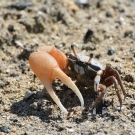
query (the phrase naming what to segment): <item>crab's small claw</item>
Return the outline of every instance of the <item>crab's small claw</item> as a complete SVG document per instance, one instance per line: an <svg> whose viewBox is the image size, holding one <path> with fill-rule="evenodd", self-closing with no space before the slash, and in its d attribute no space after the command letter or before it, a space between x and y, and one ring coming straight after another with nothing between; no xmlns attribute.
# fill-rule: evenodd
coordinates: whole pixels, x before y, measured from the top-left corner
<svg viewBox="0 0 135 135"><path fill-rule="evenodd" d="M97 72L97 75L94 80L94 90L97 91L98 90L101 77L101 76L103 72L104 71L100 70Z"/></svg>
<svg viewBox="0 0 135 135"><path fill-rule="evenodd" d="M55 93L52 87L52 81L56 78L58 78L65 84L74 91L79 98L82 106L84 105L84 101L82 96L80 92L76 86L72 81L60 68L56 60L49 54L43 51L37 50L39 51L34 52L30 55L29 60L30 66L33 71L35 74L39 79L45 87L49 94L52 98L54 101L59 107L63 112L68 113L67 111L61 103L59 99Z"/></svg>
<svg viewBox="0 0 135 135"><path fill-rule="evenodd" d="M98 75L97 75L94 80L94 90L97 91L98 89L101 77Z"/></svg>

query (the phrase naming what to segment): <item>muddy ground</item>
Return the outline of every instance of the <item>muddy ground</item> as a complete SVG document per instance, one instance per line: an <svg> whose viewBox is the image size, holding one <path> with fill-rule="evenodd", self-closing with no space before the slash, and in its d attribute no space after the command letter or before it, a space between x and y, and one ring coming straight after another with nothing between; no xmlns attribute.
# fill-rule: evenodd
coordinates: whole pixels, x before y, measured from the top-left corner
<svg viewBox="0 0 135 135"><path fill-rule="evenodd" d="M75 1L71 0L34 0L22 2L11 0L1 0L0 5L0 135L8 134L11 135L42 135L46 134L53 135L61 135L69 134L76 135L80 134L85 135L102 135L106 134L113 135L135 135L135 0L114 0L110 1L106 0L79 0ZM122 110L119 112L119 103L113 86L108 87L104 100L108 102L104 113L102 113L102 105L98 111L87 114L87 112L93 101L95 101L93 88L87 87L83 87L80 83L77 85L84 98L85 104L83 110L80 106L80 103L77 96L66 86L62 84L58 79L53 82L54 89L64 106L68 109L69 113L68 115L64 114L53 101L46 91L44 87L37 78L34 83L33 80L33 73L29 66L28 59L29 55L39 46L54 46L56 47L65 53L71 52L70 46L71 44L75 45L76 52L84 51L85 56L94 53L94 58L101 62L104 67L108 64L110 64L117 69L120 74L127 96L123 103ZM114 103L110 103L113 99Z"/></svg>

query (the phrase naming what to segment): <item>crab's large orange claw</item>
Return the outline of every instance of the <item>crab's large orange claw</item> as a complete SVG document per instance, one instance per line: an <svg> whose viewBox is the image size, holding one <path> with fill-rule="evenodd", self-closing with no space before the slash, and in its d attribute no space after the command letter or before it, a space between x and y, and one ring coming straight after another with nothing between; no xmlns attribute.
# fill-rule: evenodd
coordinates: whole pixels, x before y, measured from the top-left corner
<svg viewBox="0 0 135 135"><path fill-rule="evenodd" d="M67 113L67 111L61 103L59 99L55 93L52 87L52 81L56 78L58 78L65 84L74 91L79 98L82 106L84 105L84 101L82 96L80 92L76 86L72 81L62 70L62 68L63 70L65 65L66 67L66 62L63 64L62 62L60 66L58 64L60 63L60 59L54 59L53 54L52 57L49 53L51 52L52 48L52 47L48 48L46 48L40 49L42 48L37 49L37 51L32 53L29 58L29 60L30 66L33 71L35 74L39 79L45 87L48 92L57 105L58 105L63 112ZM57 49L55 48L53 46L53 50L54 49ZM60 55L65 55L63 54L58 54ZM47 50L42 50L45 49ZM66 56L62 56L64 57Z"/></svg>
<svg viewBox="0 0 135 135"><path fill-rule="evenodd" d="M60 69L63 70L66 68L67 68L68 62L66 55L62 52L53 46L41 46L35 50L38 51L42 52L40 51L48 53L50 55L56 60L58 65L59 65Z"/></svg>

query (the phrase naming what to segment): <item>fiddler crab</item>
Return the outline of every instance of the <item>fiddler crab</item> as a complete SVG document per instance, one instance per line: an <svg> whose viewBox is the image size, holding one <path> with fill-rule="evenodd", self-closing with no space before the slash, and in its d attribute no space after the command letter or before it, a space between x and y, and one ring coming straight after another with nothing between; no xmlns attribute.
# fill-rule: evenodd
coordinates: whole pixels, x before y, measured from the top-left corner
<svg viewBox="0 0 135 135"><path fill-rule="evenodd" d="M67 109L64 107L55 93L52 87L52 81L57 78L58 78L71 89L75 92L79 99L81 103L81 106L84 106L84 101L82 95L77 87L71 79L72 77L72 73L79 74L80 77L86 76L86 78L84 78L88 85L94 84L94 90L97 91L101 92L101 93L97 98L90 110L93 110L101 100L103 97L106 91L107 87L108 87L114 84L115 90L119 100L120 104L120 109L122 105L122 100L118 86L118 84L119 84L123 93L124 97L126 96L126 92L125 91L119 74L117 70L108 65L107 64L105 70L103 67L99 62L94 59L92 54L90 54L90 57L82 55L81 53L76 53L73 45L71 45L71 50L72 49L73 53L69 54L65 54L58 49L53 46L42 46L36 49L29 57L29 62L30 66L34 73L39 79L42 83L54 101L59 107L63 112L68 113Z"/></svg>

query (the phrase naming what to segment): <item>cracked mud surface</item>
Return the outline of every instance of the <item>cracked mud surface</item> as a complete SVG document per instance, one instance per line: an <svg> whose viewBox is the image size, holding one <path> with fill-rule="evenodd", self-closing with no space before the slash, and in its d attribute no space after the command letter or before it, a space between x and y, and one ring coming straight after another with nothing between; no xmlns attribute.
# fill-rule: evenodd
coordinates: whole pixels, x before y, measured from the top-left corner
<svg viewBox="0 0 135 135"><path fill-rule="evenodd" d="M1 0L0 5L0 68L0 135L8 134L10 135L17 134L15 135L25 134L32 135L37 134L41 135L48 134L52 135L69 134L75 135L79 134L86 135L92 135L96 134L101 135L107 134L112 135L134 135L135 133L135 9L135 0L116 0L112 1L102 0L103 1L98 0L94 1L90 0L85 3L81 3L81 1L55 0L35 0L27 2L22 2L16 3L15 0L6 2ZM28 59L29 55L39 46L45 45L50 46L55 46L65 53L71 52L70 45L74 43L76 52L85 51L85 55L89 55L90 52L94 54L94 58L98 59L104 66L108 63L118 70L122 79L123 84L127 94L125 101L123 101L122 111L119 113L119 103L113 86L109 87L104 97L105 101L109 101L114 100L113 107L110 104L106 109L104 114L85 114L94 100L93 95L94 93L92 88L83 87L79 84L77 85L84 98L85 105L83 109L80 107L80 103L76 95L66 86L62 84L58 79L53 82L53 88L63 104L69 111L69 115L64 114L53 101L46 91L44 87L36 77L35 84L33 78L33 73L29 66Z"/></svg>

